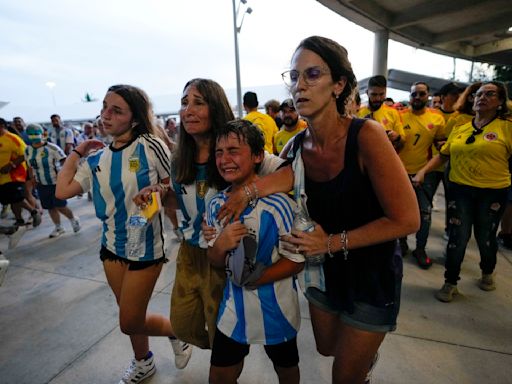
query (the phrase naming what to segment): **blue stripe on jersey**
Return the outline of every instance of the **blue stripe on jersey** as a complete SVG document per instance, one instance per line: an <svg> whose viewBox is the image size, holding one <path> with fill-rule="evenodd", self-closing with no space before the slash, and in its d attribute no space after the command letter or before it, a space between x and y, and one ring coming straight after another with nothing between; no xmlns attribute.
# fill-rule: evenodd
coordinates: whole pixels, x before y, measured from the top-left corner
<svg viewBox="0 0 512 384"><path fill-rule="evenodd" d="M112 152L112 158L110 172L110 180L109 184L115 200L116 211L114 214L115 229L114 230L115 237L114 244L116 250L115 254L124 258L125 252L125 246L127 242L127 232L126 225L128 216L125 205L125 195L122 181L123 159L123 151Z"/></svg>
<svg viewBox="0 0 512 384"><path fill-rule="evenodd" d="M293 326L289 322L283 313L276 297L273 284L266 284L258 287L258 295L261 304L260 308L263 316L263 320L266 344L274 344L283 342L283 338L289 340L296 336L297 332Z"/></svg>
<svg viewBox="0 0 512 384"><path fill-rule="evenodd" d="M275 213L280 215L282 221L285 227L286 231L290 231L293 223L293 213L291 209L290 205L284 196L275 194L270 196L262 199L265 203L271 206L275 209Z"/></svg>
<svg viewBox="0 0 512 384"><path fill-rule="evenodd" d="M51 177L50 170L49 158L50 154L49 150L46 146L43 151L44 151L44 155L42 159L43 166L44 178L46 181L46 185L49 185L54 184Z"/></svg>
<svg viewBox="0 0 512 384"><path fill-rule="evenodd" d="M237 322L235 327L231 335L227 335L229 336L238 341L236 342L247 344L246 325L245 321L244 304L243 288L235 286L230 281L229 284L233 291L233 299L235 307Z"/></svg>
<svg viewBox="0 0 512 384"><path fill-rule="evenodd" d="M138 156L140 164L139 169L136 174L138 189L139 190L147 186L151 185L149 177L149 170L150 168L146 154L144 150L144 146L140 143L138 143L135 151ZM147 225L146 232L146 237L145 254L140 260L154 260L154 234L152 225Z"/></svg>
<svg viewBox="0 0 512 384"><path fill-rule="evenodd" d="M274 247L278 245L279 237L279 229L272 214L267 211L263 211L260 216L260 221L258 239L258 247L257 252L256 259L261 262L268 266L272 264L272 252Z"/></svg>
<svg viewBox="0 0 512 384"><path fill-rule="evenodd" d="M100 185L96 173L101 155L103 151L98 152L98 153L91 155L87 158L87 162L91 170L92 178L92 193L94 208L95 206L96 217L101 220L104 224L103 226L102 245L107 246L106 234L108 231L108 227L106 224L107 217L106 210L106 202L101 194Z"/></svg>

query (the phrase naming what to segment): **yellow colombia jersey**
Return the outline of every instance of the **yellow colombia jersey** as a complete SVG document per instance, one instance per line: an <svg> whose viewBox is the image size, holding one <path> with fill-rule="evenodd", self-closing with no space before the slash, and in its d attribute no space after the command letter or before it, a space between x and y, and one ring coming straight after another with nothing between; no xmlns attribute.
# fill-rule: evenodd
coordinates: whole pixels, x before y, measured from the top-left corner
<svg viewBox="0 0 512 384"><path fill-rule="evenodd" d="M471 121L473 121L472 120L474 116L465 113L461 113L457 111L450 118L447 122L445 128L445 132L447 137L449 137L450 133L452 132L453 128L463 125Z"/></svg>
<svg viewBox="0 0 512 384"><path fill-rule="evenodd" d="M245 116L244 119L249 121L261 129L264 134L265 138L265 151L271 154L273 153L273 139L274 135L278 132L278 128L273 118L266 114L256 111L252 111Z"/></svg>
<svg viewBox="0 0 512 384"><path fill-rule="evenodd" d="M429 109L425 109L425 112L419 115L414 114L409 108L401 112L405 135L405 147L398 153L409 175L414 174L420 170L428 161L432 156L432 145L435 139L441 139L445 138L444 127L444 119L442 115Z"/></svg>
<svg viewBox="0 0 512 384"><path fill-rule="evenodd" d="M441 154L450 155L450 170L449 177L450 181L460 184L481 188L499 189L509 187L511 183L508 160L512 154L512 121L496 118L484 127L482 133L475 135L475 142L466 145L466 141L473 131L472 121L454 128L448 140L441 149Z"/></svg>
<svg viewBox="0 0 512 384"><path fill-rule="evenodd" d="M26 146L22 139L18 136L9 132L5 132L0 138L0 166L3 166L20 156L24 156L24 153ZM24 182L27 176L26 169L26 164L24 161L22 164L5 174L0 174L0 185L12 182Z"/></svg>
<svg viewBox="0 0 512 384"><path fill-rule="evenodd" d="M361 108L358 113L358 117L363 118L370 118L378 122L383 126L386 131L391 130L397 133L404 139L405 135L401 118L399 112L395 109L384 104L383 103L378 110L373 112L366 106Z"/></svg>
<svg viewBox="0 0 512 384"><path fill-rule="evenodd" d="M299 119L293 131L288 131L284 129L284 125L274 136L274 153L279 154L290 139L303 130L307 127L307 123L303 120Z"/></svg>

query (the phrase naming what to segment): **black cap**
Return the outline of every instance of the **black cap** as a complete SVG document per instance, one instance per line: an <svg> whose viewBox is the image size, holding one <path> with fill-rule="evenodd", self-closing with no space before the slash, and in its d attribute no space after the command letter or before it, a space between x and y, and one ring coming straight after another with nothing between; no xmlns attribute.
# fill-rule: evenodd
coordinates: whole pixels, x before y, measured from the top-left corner
<svg viewBox="0 0 512 384"><path fill-rule="evenodd" d="M280 106L279 109L281 111L286 107L290 108L294 110L295 110L295 107L292 99L290 98L288 98L283 101Z"/></svg>
<svg viewBox="0 0 512 384"><path fill-rule="evenodd" d="M466 87L462 86L455 82L451 82L446 84L442 87L441 88L438 93L441 95L455 94L459 94L463 92L465 88Z"/></svg>

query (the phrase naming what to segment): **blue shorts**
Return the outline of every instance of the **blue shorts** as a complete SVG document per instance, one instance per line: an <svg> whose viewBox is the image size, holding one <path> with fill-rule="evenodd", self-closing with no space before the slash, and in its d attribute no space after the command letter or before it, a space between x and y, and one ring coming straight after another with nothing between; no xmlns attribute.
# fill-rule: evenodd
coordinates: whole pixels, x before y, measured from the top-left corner
<svg viewBox="0 0 512 384"><path fill-rule="evenodd" d="M365 331L383 333L396 330L396 322L400 307L401 285L401 279L397 279L395 290L395 300L391 305L384 307L377 307L364 302L358 301L354 301L354 312L352 313L342 310L333 305L331 301L324 292L312 287L308 288L305 295L310 303L322 310L339 316L342 322L347 325Z"/></svg>
<svg viewBox="0 0 512 384"><path fill-rule="evenodd" d="M56 185L44 185L38 184L37 187L38 194L41 202L42 208L46 209L50 209L64 207L67 205L67 201L59 199L55 197L55 193Z"/></svg>

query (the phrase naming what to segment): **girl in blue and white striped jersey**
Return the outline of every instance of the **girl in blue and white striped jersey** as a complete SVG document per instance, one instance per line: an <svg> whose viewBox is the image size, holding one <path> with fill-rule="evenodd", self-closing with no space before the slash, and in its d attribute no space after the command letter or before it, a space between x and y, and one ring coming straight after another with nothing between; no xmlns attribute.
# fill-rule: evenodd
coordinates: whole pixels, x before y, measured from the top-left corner
<svg viewBox="0 0 512 384"><path fill-rule="evenodd" d="M120 309L120 325L122 332L130 336L135 357L119 383L136 383L152 375L155 371L153 355L149 348L148 336L162 336L175 337L169 318L159 314L147 313L147 306L157 279L166 260L164 253L166 238L163 229L163 212L159 212L151 221L145 231L146 240L143 245L143 251L140 256L129 257L127 250L128 235L127 226L129 217L139 211L132 199L142 188L157 183L169 183L170 153L165 144L153 134L151 105L145 92L135 87L127 85L118 85L110 87L103 101L101 117L105 130L114 140L107 148L99 140L87 140L80 144L67 159L58 177L56 195L62 199L91 190L97 217L103 222L100 257L103 262L107 280L115 295ZM181 344L182 348L176 356L176 365L183 368L189 360L191 348Z"/></svg>

